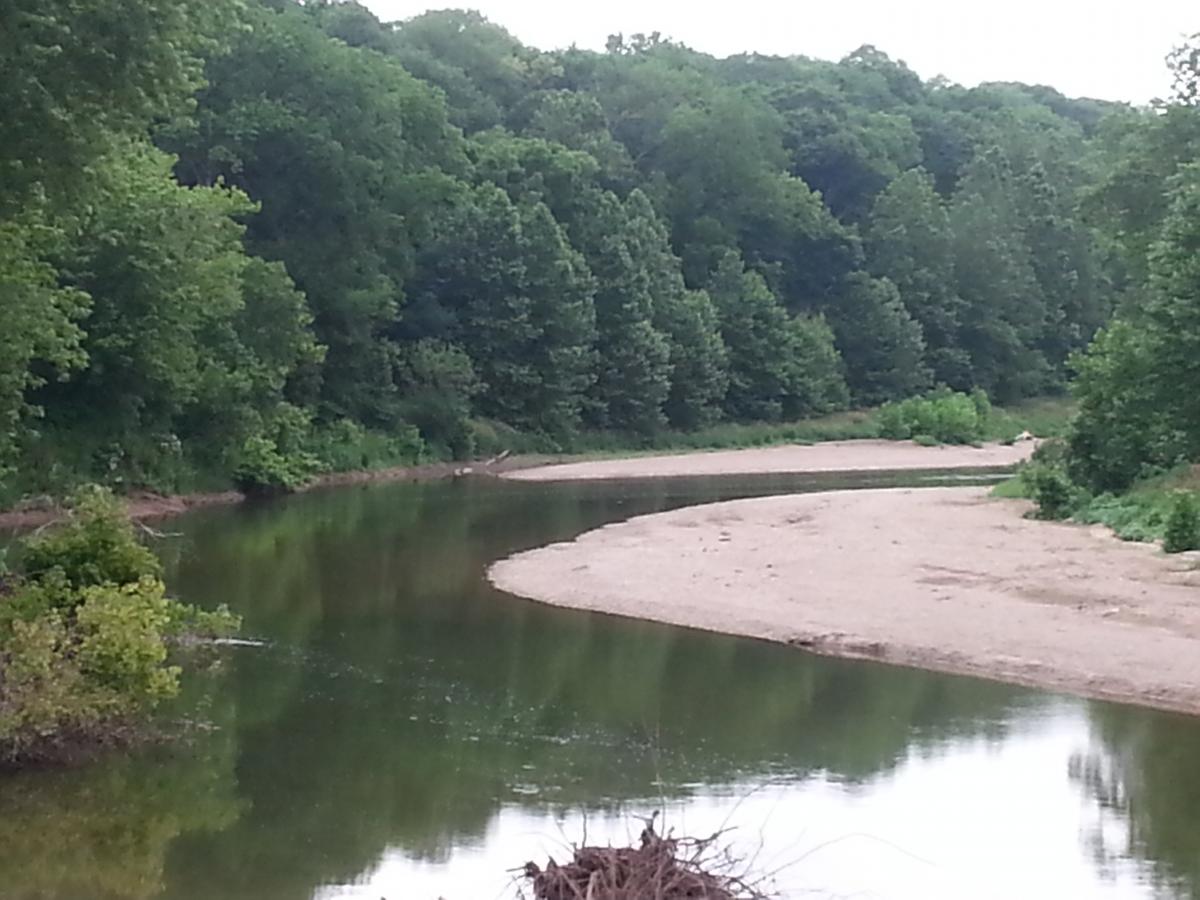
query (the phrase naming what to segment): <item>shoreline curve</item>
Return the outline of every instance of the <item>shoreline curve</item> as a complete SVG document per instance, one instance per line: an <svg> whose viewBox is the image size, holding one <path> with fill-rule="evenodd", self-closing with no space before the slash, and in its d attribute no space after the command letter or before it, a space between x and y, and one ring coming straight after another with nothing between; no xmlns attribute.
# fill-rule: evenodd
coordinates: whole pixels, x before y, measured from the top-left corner
<svg viewBox="0 0 1200 900"><path fill-rule="evenodd" d="M541 482L661 477L820 473L866 471L889 471L971 469L1010 467L1028 459L1037 444L1034 440L1008 445L992 443L979 446L959 445L922 446L911 442L864 439L799 445L795 444L733 450L699 451L576 461L517 469L501 473L501 477L512 480Z"/></svg>
<svg viewBox="0 0 1200 900"><path fill-rule="evenodd" d="M576 539L517 554L490 566L487 577L501 591L548 604L784 643L813 652L985 678L1089 697L1200 715L1200 553L1166 557L1152 545L1122 543L1105 529L1023 519L1026 502L990 498L986 489L953 487L840 491L734 500L637 517L584 533Z"/></svg>

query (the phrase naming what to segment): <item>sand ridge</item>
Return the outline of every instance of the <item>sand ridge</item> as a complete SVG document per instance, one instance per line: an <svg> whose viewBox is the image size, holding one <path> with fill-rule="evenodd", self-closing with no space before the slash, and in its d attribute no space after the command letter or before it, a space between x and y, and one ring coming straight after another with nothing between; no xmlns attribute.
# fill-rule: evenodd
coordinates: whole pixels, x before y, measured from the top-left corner
<svg viewBox="0 0 1200 900"><path fill-rule="evenodd" d="M488 577L502 590L543 602L782 642L826 654L868 658L1200 714L1200 564L1195 553L1166 557L1154 546L1120 542L1105 529L1023 519L1027 503L992 499L982 488L922 488L849 491L768 497L704 505L641 517L588 532L574 540L515 555L492 566Z"/></svg>
<svg viewBox="0 0 1200 900"><path fill-rule="evenodd" d="M914 443L878 440L851 440L804 445L787 445L737 450L711 451L593 460L525 468L503 473L504 478L527 481L593 480L625 478L823 472L963 469L1013 466L1029 457L1035 446L1031 441L1005 445L923 447Z"/></svg>

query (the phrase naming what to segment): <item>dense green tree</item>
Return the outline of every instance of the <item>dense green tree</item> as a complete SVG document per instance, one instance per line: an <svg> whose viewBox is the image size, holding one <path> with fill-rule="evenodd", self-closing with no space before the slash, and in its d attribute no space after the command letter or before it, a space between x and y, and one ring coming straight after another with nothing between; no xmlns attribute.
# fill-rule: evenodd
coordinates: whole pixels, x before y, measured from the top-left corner
<svg viewBox="0 0 1200 900"><path fill-rule="evenodd" d="M863 273L856 273L849 278L843 295L829 307L827 314L835 336L837 347L845 363L846 381L852 398L857 404L872 405L916 394L929 387L931 374L924 362L925 346L920 325L907 311L894 284L888 280L873 278Z"/></svg>
<svg viewBox="0 0 1200 900"><path fill-rule="evenodd" d="M172 159L147 145L129 144L94 168L94 210L80 219L78 238L61 263L63 279L91 298L89 312L80 324L87 334L81 345L89 364L63 383L46 385L36 397L46 408L46 427L78 452L102 453L108 470L144 483L173 487L170 469L179 454L200 453L213 461L230 459L244 437L261 429L263 420L281 400L291 372L320 358L312 338L306 306L281 267L246 257L242 244L243 226L236 221L254 208L240 192L219 188L183 188L171 176Z"/></svg>
<svg viewBox="0 0 1200 900"><path fill-rule="evenodd" d="M468 457L474 448L474 439L469 426L473 399L483 390L470 357L461 347L438 340L426 338L407 343L402 351L397 377L404 403L402 409L405 419L418 427L423 437L437 450L449 453L455 458Z"/></svg>
<svg viewBox="0 0 1200 900"><path fill-rule="evenodd" d="M1060 373L1069 354L1085 346L1110 313L1111 290L1107 277L1103 274L1100 254L1088 231L1075 222L1072 211L1059 196L1044 167L1039 162L1022 175L1017 186L1016 197L1035 278L1046 305L1044 332L1038 346L1056 373Z"/></svg>
<svg viewBox="0 0 1200 900"><path fill-rule="evenodd" d="M113 135L138 134L157 118L182 111L201 82L201 53L219 49L215 37L236 24L237 0L156 0L152 4L130 0L9 0L0 6L0 147L0 215L34 191L66 201L87 176L86 165Z"/></svg>
<svg viewBox="0 0 1200 900"><path fill-rule="evenodd" d="M3 302L4 326L0 331L0 482L12 463L19 444L27 437L31 418L42 412L29 401L29 392L41 386L50 374L64 376L87 361L79 346L83 333L77 323L87 310L87 295L57 286L55 269L43 260L61 243L62 233L29 216L19 219L0 220L0 298Z"/></svg>
<svg viewBox="0 0 1200 900"><path fill-rule="evenodd" d="M625 202L625 214L630 224L626 237L633 265L645 273L652 302L652 325L665 336L669 347L670 387L665 409L670 425L687 428L710 423L717 418L727 385L725 348L718 327L716 311L706 291L689 291L685 286L679 259L672 253L666 228L659 219L645 194L635 190Z"/></svg>
<svg viewBox="0 0 1200 900"><path fill-rule="evenodd" d="M469 133L503 124L510 112L539 81L538 53L525 47L503 28L490 22L478 12L461 10L442 10L428 12L403 22L396 30L391 50L407 70L445 92L454 123Z"/></svg>
<svg viewBox="0 0 1200 900"><path fill-rule="evenodd" d="M596 280L597 379L590 396L590 423L633 433L649 434L664 424L663 406L670 391L670 345L665 335L655 327L651 275L630 245L630 238L653 228L653 223L630 214L613 194L594 194L594 207L579 228L578 244Z"/></svg>
<svg viewBox="0 0 1200 900"><path fill-rule="evenodd" d="M467 352L482 383L476 408L484 415L515 427L566 437L578 426L580 403L591 381L594 316L592 279L581 256L572 249L544 203L527 200L518 208L499 187L487 183L460 196L454 211L438 226L436 239L423 248L416 277L409 287L413 297L410 334L454 341Z"/></svg>
<svg viewBox="0 0 1200 900"><path fill-rule="evenodd" d="M612 136L603 108L595 97L567 90L544 90L531 95L528 104L528 122L522 130L525 134L546 139L574 150L586 152L598 162L606 187L617 189L633 183L635 179L633 163L626 148Z"/></svg>
<svg viewBox="0 0 1200 900"><path fill-rule="evenodd" d="M247 442L291 465L319 453L330 466L384 461L366 444L420 456L414 425L437 453L464 454L518 430L566 447L585 426L642 435L732 418L777 418L898 397L937 381L963 390L978 385L1007 400L1062 387L1070 358L1119 304L1134 344L1146 345L1146 315L1165 289L1151 286L1149 248L1159 241L1182 170L1198 148L1193 43L1172 55L1179 96L1152 113L1066 97L1049 88L999 82L968 88L919 76L870 45L837 62L747 54L718 60L656 34L614 35L604 52L534 50L476 12L445 10L385 24L359 2L277 0L17 1L0 10L0 287L8 329L0 337L0 460L26 488L64 485L83 472L171 485L243 467ZM1102 360L1122 341L1106 335L1092 360ZM172 174L147 140L176 157Z"/></svg>
<svg viewBox="0 0 1200 900"><path fill-rule="evenodd" d="M771 102L785 117L787 132L785 140L791 159L791 171L821 195L828 208L841 219L860 220L866 215L876 194L902 172L920 161L920 143L910 119L902 113L872 109L847 97L842 86L829 79L802 81L798 79L777 87L771 96Z"/></svg>
<svg viewBox="0 0 1200 900"><path fill-rule="evenodd" d="M1181 170L1171 191L1171 206L1160 240L1151 248L1151 279L1145 304L1105 329L1076 363L1078 378L1075 388L1081 407L1070 438L1072 471L1078 479L1095 488L1107 490L1123 489L1137 478L1200 457L1200 289L1200 168L1194 165Z"/></svg>
<svg viewBox="0 0 1200 900"><path fill-rule="evenodd" d="M721 333L728 349L729 385L725 401L727 415L740 420L777 420L785 414L798 415L829 410L845 400L845 386L840 374L840 358L833 346L832 332L818 320L793 319L757 272L746 270L739 256L730 250L721 259L707 288L718 311Z"/></svg>
<svg viewBox="0 0 1200 900"><path fill-rule="evenodd" d="M326 38L300 8L287 4L279 11L256 9L250 28L237 35L230 53L210 58L206 73L209 85L200 93L195 125L173 129L163 140L180 154L179 174L186 184L237 184L262 206L249 223L248 242L251 251L283 262L311 303L316 331L329 353L322 374L322 413L330 417L350 416L371 425L393 422L398 404L393 377L398 350L386 335L402 304L404 280L411 274L414 241L422 234L454 175L466 167L461 144L446 120L444 107L438 95L381 54L356 50Z"/></svg>
<svg viewBox="0 0 1200 900"><path fill-rule="evenodd" d="M949 214L954 241L956 287L964 303L961 321L961 343L971 362L973 382L1001 400L1011 400L1043 390L1050 378L1048 363L1036 346L1043 336L1047 317L1046 302L1037 280L1029 247L1025 240L1013 191L1014 176L1003 153L995 148L972 162L962 179Z"/></svg>
<svg viewBox="0 0 1200 900"><path fill-rule="evenodd" d="M969 358L959 342L960 317L963 305L955 290L954 245L948 214L929 176L920 170L910 170L894 180L876 199L866 229L865 245L870 272L894 282L907 311L920 324L926 349L925 361L936 380L958 389L968 388L971 383Z"/></svg>
<svg viewBox="0 0 1200 900"><path fill-rule="evenodd" d="M571 247L564 232L543 203L524 203L519 207L521 248L525 271L524 288L531 298L531 315L540 332L531 352L532 364L537 376L537 383L531 396L525 401L529 414L528 425L557 438L568 438L579 428L584 400L594 380L596 327L595 282L582 256Z"/></svg>

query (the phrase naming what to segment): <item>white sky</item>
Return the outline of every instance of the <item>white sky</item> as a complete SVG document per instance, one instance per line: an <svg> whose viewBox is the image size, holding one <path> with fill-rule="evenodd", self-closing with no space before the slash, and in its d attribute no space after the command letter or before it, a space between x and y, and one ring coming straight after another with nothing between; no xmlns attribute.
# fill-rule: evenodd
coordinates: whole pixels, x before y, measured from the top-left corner
<svg viewBox="0 0 1200 900"><path fill-rule="evenodd" d="M456 0L438 3L419 0L360 0L386 22L453 5L476 9L532 46L547 49L572 45L601 50L608 34L656 31L718 57L745 51L836 59L867 42L902 60L926 79L940 74L965 85L1004 80L1052 85L1067 95L1142 102L1168 94L1170 83L1162 58L1185 34L1200 31L1200 3L1195 0L945 0L742 0L720 3L691 0Z"/></svg>

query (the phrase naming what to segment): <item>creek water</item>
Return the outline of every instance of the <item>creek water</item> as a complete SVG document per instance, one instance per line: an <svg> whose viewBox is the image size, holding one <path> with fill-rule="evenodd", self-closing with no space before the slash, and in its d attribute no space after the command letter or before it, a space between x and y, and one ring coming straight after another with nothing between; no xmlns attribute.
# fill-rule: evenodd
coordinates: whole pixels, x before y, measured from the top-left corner
<svg viewBox="0 0 1200 900"><path fill-rule="evenodd" d="M483 579L489 561L618 519L693 503L788 491L939 482L935 477L874 474L549 484L478 480L340 488L266 504L199 511L168 526L182 535L159 542L176 595L204 606L227 603L244 617L244 644L220 648L215 671L193 679L168 715L196 722L183 742L107 758L78 770L0 776L0 898L334 898L483 900L518 897L513 871L527 860L566 855L572 842L627 841L654 809L677 834L721 837L743 866L784 897L1196 900L1200 895L1200 719L1071 698L979 680L813 656L787 647L547 607L503 595Z"/></svg>

